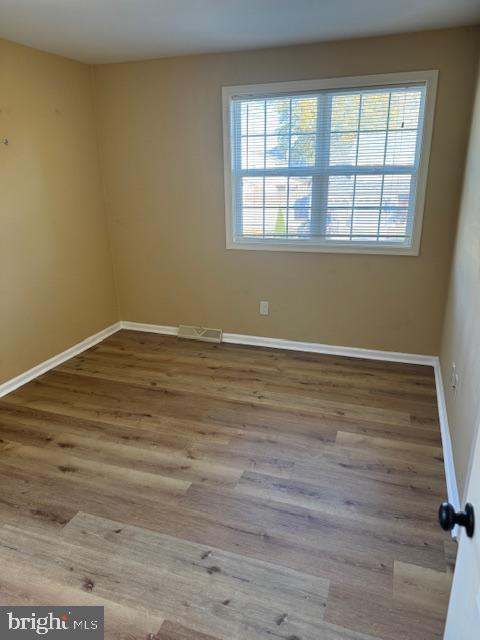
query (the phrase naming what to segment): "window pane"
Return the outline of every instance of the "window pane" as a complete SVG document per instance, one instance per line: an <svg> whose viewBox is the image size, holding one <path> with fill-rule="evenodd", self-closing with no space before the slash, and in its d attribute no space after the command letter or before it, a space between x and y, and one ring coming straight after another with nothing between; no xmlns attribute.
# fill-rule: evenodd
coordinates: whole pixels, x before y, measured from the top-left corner
<svg viewBox="0 0 480 640"><path fill-rule="evenodd" d="M283 167L288 167L289 137L287 136L278 136L275 135L266 137L266 168Z"/></svg>
<svg viewBox="0 0 480 640"><path fill-rule="evenodd" d="M242 211L242 232L243 236L258 237L263 235L263 209L255 208L244 208Z"/></svg>
<svg viewBox="0 0 480 640"><path fill-rule="evenodd" d="M289 180L289 208L302 207L311 207L312 182L312 177L291 177Z"/></svg>
<svg viewBox="0 0 480 640"><path fill-rule="evenodd" d="M351 216L351 209L336 209L328 211L326 227L326 235L332 239L343 240L350 238Z"/></svg>
<svg viewBox="0 0 480 640"><path fill-rule="evenodd" d="M290 127L290 99L281 98L277 99L269 99L266 104L267 111L266 132L267 135L285 135L289 133Z"/></svg>
<svg viewBox="0 0 480 640"><path fill-rule="evenodd" d="M329 178L328 199L328 207L353 207L353 196L355 180L355 176L332 176Z"/></svg>
<svg viewBox="0 0 480 640"><path fill-rule="evenodd" d="M315 162L315 146L316 136L312 135L292 135L291 139L290 158L290 167L314 166Z"/></svg>
<svg viewBox="0 0 480 640"><path fill-rule="evenodd" d="M358 165L383 165L385 152L386 132L361 132L359 136Z"/></svg>
<svg viewBox="0 0 480 640"><path fill-rule="evenodd" d="M277 206L286 207L287 203L287 177L271 177L265 177L265 207Z"/></svg>
<svg viewBox="0 0 480 640"><path fill-rule="evenodd" d="M244 177L242 180L242 198L243 206L248 208L251 207L263 207L263 177Z"/></svg>
<svg viewBox="0 0 480 640"><path fill-rule="evenodd" d="M357 133L349 132L343 133L332 133L330 141L330 157L329 161L330 165L353 165L356 163L357 147Z"/></svg>
<svg viewBox="0 0 480 640"><path fill-rule="evenodd" d="M413 165L415 161L417 135L416 131L404 130L398 131L389 131L388 136L386 155L386 164L395 165Z"/></svg>
<svg viewBox="0 0 480 640"><path fill-rule="evenodd" d="M365 241L374 241L377 239L377 235L379 220L379 209L373 209L371 210L355 210L352 222L352 235Z"/></svg>
<svg viewBox="0 0 480 640"><path fill-rule="evenodd" d="M285 236L287 231L286 212L286 207L272 207L265 209L265 235L270 237L281 236Z"/></svg>
<svg viewBox="0 0 480 640"><path fill-rule="evenodd" d="M288 192L289 207L288 210L288 231L289 235L304 237L308 237L311 232L311 208L312 186L312 177L299 178L292 177L289 179Z"/></svg>
<svg viewBox="0 0 480 640"><path fill-rule="evenodd" d="M383 130L387 128L387 122L389 106L389 92L382 91L378 93L368 93L362 96L361 111L360 128L362 131L369 130Z"/></svg>
<svg viewBox="0 0 480 640"><path fill-rule="evenodd" d="M416 129L418 126L422 95L422 91L398 91L392 94L390 108L389 129Z"/></svg>
<svg viewBox="0 0 480 640"><path fill-rule="evenodd" d="M253 101L247 103L247 130L242 132L248 136L254 135L264 135L265 131L265 101Z"/></svg>
<svg viewBox="0 0 480 640"><path fill-rule="evenodd" d="M338 131L357 131L359 123L360 94L348 94L346 95L337 95L332 97L331 130L335 132Z"/></svg>
<svg viewBox="0 0 480 640"><path fill-rule="evenodd" d="M264 168L264 158L265 156L264 151L265 137L249 137L242 140L242 161L244 157L246 161L244 168L251 169L260 168Z"/></svg>
<svg viewBox="0 0 480 640"><path fill-rule="evenodd" d="M288 230L289 236L308 237L311 235L311 208L303 208L297 207L292 210L291 208L288 213Z"/></svg>
<svg viewBox="0 0 480 640"><path fill-rule="evenodd" d="M292 99L292 132L313 133L316 131L317 121L317 106L318 98L302 97Z"/></svg>
<svg viewBox="0 0 480 640"><path fill-rule="evenodd" d="M378 207L380 205L382 182L382 176L378 175L360 175L356 177L355 196L355 207L369 207L374 206Z"/></svg>
<svg viewBox="0 0 480 640"><path fill-rule="evenodd" d="M240 106L240 123L241 131L243 135L246 135L247 130L248 114L248 102L242 102Z"/></svg>
<svg viewBox="0 0 480 640"><path fill-rule="evenodd" d="M384 178L384 184L382 202L382 210L387 211L391 208L394 207L408 208L409 204L411 183L411 176L407 175L386 175Z"/></svg>
<svg viewBox="0 0 480 640"><path fill-rule="evenodd" d="M404 236L407 230L408 222L408 209L400 209L396 211L388 213L383 212L381 217L380 230L380 235L384 237L384 239L395 239L402 241L402 236Z"/></svg>

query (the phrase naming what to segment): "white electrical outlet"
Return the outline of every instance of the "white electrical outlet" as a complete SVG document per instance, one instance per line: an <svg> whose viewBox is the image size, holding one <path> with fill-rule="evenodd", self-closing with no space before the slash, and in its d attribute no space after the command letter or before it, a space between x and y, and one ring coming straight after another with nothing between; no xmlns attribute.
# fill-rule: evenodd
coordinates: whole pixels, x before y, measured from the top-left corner
<svg viewBox="0 0 480 640"><path fill-rule="evenodd" d="M259 310L260 315L269 315L269 302L267 301L260 301Z"/></svg>

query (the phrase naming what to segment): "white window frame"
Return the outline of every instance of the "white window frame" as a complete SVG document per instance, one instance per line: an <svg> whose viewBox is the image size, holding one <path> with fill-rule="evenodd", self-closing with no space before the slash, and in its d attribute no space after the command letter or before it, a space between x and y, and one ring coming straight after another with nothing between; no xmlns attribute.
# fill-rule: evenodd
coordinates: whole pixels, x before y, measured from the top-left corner
<svg viewBox="0 0 480 640"><path fill-rule="evenodd" d="M226 248L240 250L311 252L419 256L431 142L433 127L438 77L438 70L420 71L299 81L222 87L225 197ZM350 241L343 242L313 239L299 242L286 239L273 239L255 241L235 239L233 214L234 208L232 188L231 105L233 98L243 97L272 96L279 94L333 89L376 87L382 88L410 83L424 83L426 88L423 125L423 133L420 145L420 155L417 175L412 240L410 246L395 246L382 243L357 243Z"/></svg>

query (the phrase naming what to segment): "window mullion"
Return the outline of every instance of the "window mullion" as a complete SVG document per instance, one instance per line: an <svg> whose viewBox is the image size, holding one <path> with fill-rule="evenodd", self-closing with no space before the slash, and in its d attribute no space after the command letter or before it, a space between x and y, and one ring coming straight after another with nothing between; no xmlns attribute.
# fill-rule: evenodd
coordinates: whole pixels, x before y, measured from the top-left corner
<svg viewBox="0 0 480 640"><path fill-rule="evenodd" d="M266 157L267 135L267 103L265 99L264 104L264 138L263 159L264 171L266 168ZM266 195L265 191L266 185L265 174L263 177L263 219L262 221L263 237L265 240L265 234L266 212L265 207L266 199Z"/></svg>
<svg viewBox="0 0 480 640"><path fill-rule="evenodd" d="M329 177L327 171L329 160L330 132L331 110L331 98L325 94L319 94L317 102L316 143L315 166L316 173L312 175L311 234L314 237L325 237L328 205L328 185Z"/></svg>
<svg viewBox="0 0 480 640"><path fill-rule="evenodd" d="M285 218L285 236L288 240L289 232L289 210L290 188L290 175L291 153L292 124L292 97L289 100L288 141L288 147L287 164L288 168L286 178L287 182L286 195Z"/></svg>
<svg viewBox="0 0 480 640"><path fill-rule="evenodd" d="M383 204L383 200L385 177L385 172L383 172L381 185L379 207L379 211L377 227L377 242L381 241L380 240L381 223ZM385 167L386 161L388 140L389 138L389 133L390 121L391 109L392 93L390 92L389 96L388 109L387 122L386 126L385 139L383 159L383 164Z"/></svg>
<svg viewBox="0 0 480 640"><path fill-rule="evenodd" d="M362 111L363 99L363 94L361 94L360 99L358 115L357 137L356 144L355 158L354 169L355 167L354 181L352 197L352 204L350 224L350 240L352 240L353 228L355 206L356 190L357 185L358 165L359 149L359 145L361 126Z"/></svg>
<svg viewBox="0 0 480 640"><path fill-rule="evenodd" d="M233 231L236 237L241 237L243 234L243 181L241 173L242 169L242 154L241 131L241 104L238 102L233 102L233 112L232 135L233 139L232 160L235 170L232 179L232 188L234 196L234 218ZM248 134L248 104L247 106L247 136ZM247 138L247 146L248 144L248 136Z"/></svg>

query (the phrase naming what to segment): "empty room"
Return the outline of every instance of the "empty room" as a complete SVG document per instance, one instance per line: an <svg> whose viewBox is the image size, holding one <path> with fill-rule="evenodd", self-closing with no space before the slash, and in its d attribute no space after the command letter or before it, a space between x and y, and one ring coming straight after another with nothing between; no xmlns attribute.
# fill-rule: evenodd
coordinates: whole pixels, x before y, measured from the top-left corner
<svg viewBox="0 0 480 640"><path fill-rule="evenodd" d="M106 640L480 640L480 0L0 0L0 640L44 638Z"/></svg>

